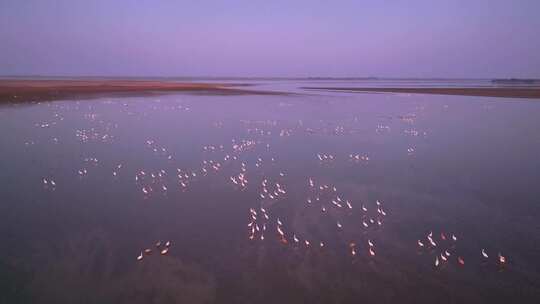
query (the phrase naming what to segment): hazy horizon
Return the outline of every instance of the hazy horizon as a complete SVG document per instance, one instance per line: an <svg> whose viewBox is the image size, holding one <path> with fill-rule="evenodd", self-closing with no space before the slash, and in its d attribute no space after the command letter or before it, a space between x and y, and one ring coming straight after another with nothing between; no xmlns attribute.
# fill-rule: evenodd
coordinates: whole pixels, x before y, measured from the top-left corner
<svg viewBox="0 0 540 304"><path fill-rule="evenodd" d="M540 8L540 2L531 0L514 1L414 1L399 3L389 3L378 1L345 1L337 5L320 1L274 2L232 1L226 2L204 1L125 1L113 3L106 1L8 1L0 2L0 37L1 41L0 75L13 75L166 77L342 77L419 78L540 78L540 19L536 16Z"/></svg>
<svg viewBox="0 0 540 304"><path fill-rule="evenodd" d="M52 79L56 78L63 79L87 79L85 78L94 79L172 79L201 80L221 79L238 80L311 80L394 80L398 81L403 80L415 80L424 81L436 80L463 81L494 80L532 80L539 81L540 77L480 77L476 78L470 77L467 78L463 77L458 78L444 77L398 77L358 76L326 76L322 75L304 76L229 76L225 75L221 76L198 75L192 76L164 76L154 75L150 76L146 75L65 75L25 74L0 74L0 78L41 78Z"/></svg>

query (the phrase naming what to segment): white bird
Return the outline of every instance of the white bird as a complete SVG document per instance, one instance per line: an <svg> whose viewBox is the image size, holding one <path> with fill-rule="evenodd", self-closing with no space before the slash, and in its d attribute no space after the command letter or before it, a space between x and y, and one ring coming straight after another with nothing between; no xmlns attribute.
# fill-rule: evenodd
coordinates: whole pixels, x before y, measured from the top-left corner
<svg viewBox="0 0 540 304"><path fill-rule="evenodd" d="M375 251L374 253L373 247L370 247L369 249L369 253L371 256L375 256Z"/></svg>
<svg viewBox="0 0 540 304"><path fill-rule="evenodd" d="M138 257L137 256L137 261L141 261L143 258L143 253L142 251Z"/></svg>
<svg viewBox="0 0 540 304"><path fill-rule="evenodd" d="M502 264L506 263L506 257L504 256L500 253L498 254L499 260L499 262Z"/></svg>
<svg viewBox="0 0 540 304"><path fill-rule="evenodd" d="M417 242L419 247L424 247L424 245L419 239Z"/></svg>
<svg viewBox="0 0 540 304"><path fill-rule="evenodd" d="M368 244L371 248L372 247L375 245L371 242L372 241L368 239Z"/></svg>
<svg viewBox="0 0 540 304"><path fill-rule="evenodd" d="M439 266L439 262L440 263L437 255L435 262L435 265L436 267Z"/></svg>
<svg viewBox="0 0 540 304"><path fill-rule="evenodd" d="M481 252L483 257L487 259L488 258L488 254L486 253L484 249L482 249Z"/></svg>
<svg viewBox="0 0 540 304"><path fill-rule="evenodd" d="M434 247L438 246L437 245L433 240L431 236L429 234L427 238L429 240L430 244Z"/></svg>
<svg viewBox="0 0 540 304"><path fill-rule="evenodd" d="M338 221L337 223L337 227L340 228L342 228L342 224Z"/></svg>
<svg viewBox="0 0 540 304"><path fill-rule="evenodd" d="M162 250L161 250L160 254L162 255L166 255L168 253L169 249L170 248L165 247L167 248L165 248Z"/></svg>

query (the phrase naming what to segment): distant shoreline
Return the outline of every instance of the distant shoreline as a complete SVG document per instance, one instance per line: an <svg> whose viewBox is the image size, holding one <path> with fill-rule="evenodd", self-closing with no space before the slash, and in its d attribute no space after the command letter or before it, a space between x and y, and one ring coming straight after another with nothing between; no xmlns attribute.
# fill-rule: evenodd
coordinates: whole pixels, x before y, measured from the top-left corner
<svg viewBox="0 0 540 304"><path fill-rule="evenodd" d="M38 80L8 79L0 79L0 103L17 103L37 101L47 101L65 99L83 99L107 96L126 96L173 93L183 92L193 94L222 95L247 95L251 94L260 95L277 95L282 93L276 92L272 92L240 89L241 86L246 86L246 84L232 84L185 82L142 80L94 79L76 80L54 80L42 79Z"/></svg>
<svg viewBox="0 0 540 304"><path fill-rule="evenodd" d="M341 87L302 87L302 89L311 90L337 91L342 92L373 93L399 93L422 94L451 95L489 97L514 98L523 98L540 99L540 87L483 87L459 88L455 87L449 88L390 88L391 87L377 88Z"/></svg>
<svg viewBox="0 0 540 304"><path fill-rule="evenodd" d="M431 82L444 81L451 82L474 81L484 81L496 84L536 84L540 85L540 78L458 78L436 77L427 78L409 77L380 77L370 76L366 77L358 76L342 76L338 77L324 76L301 76L297 77L273 76L120 76L83 76L39 75L0 75L0 81L5 80L102 80L157 81L177 81L182 82L205 81L211 82L230 81L260 81L271 80L284 81L288 80L327 81L408 81Z"/></svg>
<svg viewBox="0 0 540 304"><path fill-rule="evenodd" d="M177 93L208 95L289 95L293 93L271 91L264 91L253 89L244 89L252 84L246 83L231 83L161 80L125 79L93 79L85 78L63 79L40 79L0 78L0 104L37 102L70 99L85 99L103 97L135 96L158 95ZM396 93L452 95L491 97L540 99L540 86L532 85L523 86L519 85L507 85L509 86L469 87L326 87L321 86L311 87L302 87L300 89L341 92L372 93Z"/></svg>

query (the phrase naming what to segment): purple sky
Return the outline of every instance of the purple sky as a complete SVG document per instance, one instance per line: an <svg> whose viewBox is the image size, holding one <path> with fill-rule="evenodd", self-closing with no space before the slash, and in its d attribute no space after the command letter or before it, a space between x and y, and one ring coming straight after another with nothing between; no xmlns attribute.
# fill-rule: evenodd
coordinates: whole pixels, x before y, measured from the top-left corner
<svg viewBox="0 0 540 304"><path fill-rule="evenodd" d="M540 0L372 0L332 1L300 0L235 1L219 0L166 1L150 0L0 0L0 74L162 76L370 76L393 77L540 77Z"/></svg>

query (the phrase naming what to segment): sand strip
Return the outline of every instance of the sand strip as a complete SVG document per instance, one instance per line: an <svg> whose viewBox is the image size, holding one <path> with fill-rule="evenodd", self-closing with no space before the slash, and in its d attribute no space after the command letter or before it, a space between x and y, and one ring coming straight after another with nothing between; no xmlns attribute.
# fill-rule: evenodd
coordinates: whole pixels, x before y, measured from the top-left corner
<svg viewBox="0 0 540 304"><path fill-rule="evenodd" d="M18 80L2 79L0 82L0 103L12 103L66 99L80 99L104 96L142 95L149 94L161 94L175 92L182 92L196 94L221 95L245 95L249 94L268 95L274 95L280 93L273 92L239 89L234 84L202 83L193 83L187 82L183 83L162 81L116 80Z"/></svg>
<svg viewBox="0 0 540 304"><path fill-rule="evenodd" d="M303 89L314 90L339 91L347 92L370 93L400 93L423 94L453 95L472 96L494 97L513 98L532 98L536 99L540 98L540 87L496 87L474 88L363 88L341 87L303 87Z"/></svg>

